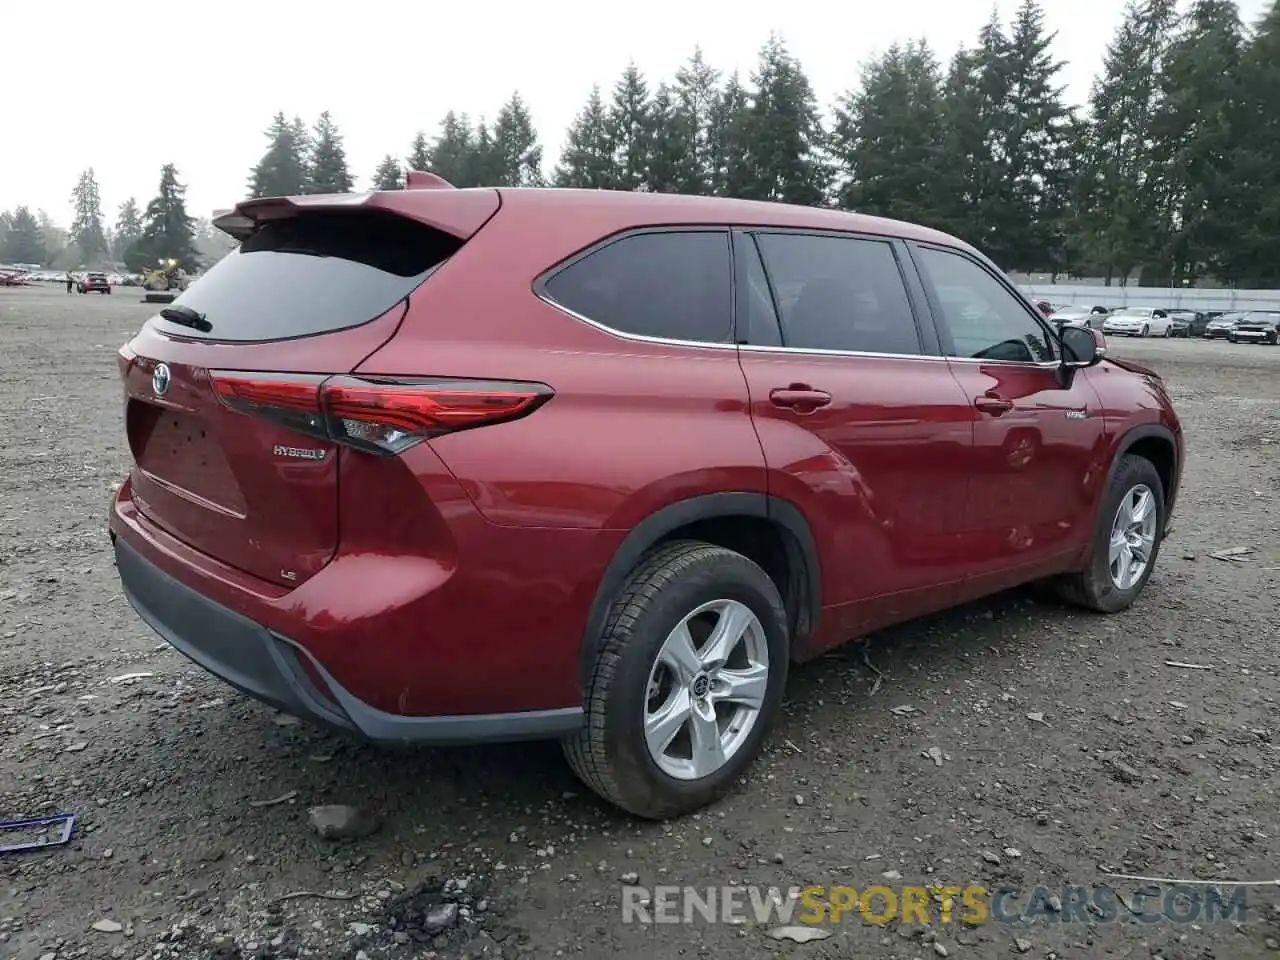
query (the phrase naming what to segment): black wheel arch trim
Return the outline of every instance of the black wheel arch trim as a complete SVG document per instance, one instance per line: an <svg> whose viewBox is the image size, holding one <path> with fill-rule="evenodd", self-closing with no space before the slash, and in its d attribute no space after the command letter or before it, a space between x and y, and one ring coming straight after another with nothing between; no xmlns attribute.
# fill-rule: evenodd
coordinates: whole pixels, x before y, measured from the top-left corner
<svg viewBox="0 0 1280 960"><path fill-rule="evenodd" d="M817 625L821 606L821 569L817 544L808 521L798 508L788 501L764 493L746 492L722 492L697 496L672 503L650 514L634 526L617 549L602 575L589 611L579 659L579 682L584 691L590 678L596 652L612 602L628 576L647 551L673 531L696 522L724 517L742 516L763 519L777 523L789 535L783 539L793 560L800 561L804 575L801 609L792 613L803 633L811 632Z"/></svg>
<svg viewBox="0 0 1280 960"><path fill-rule="evenodd" d="M1173 455L1173 470L1169 489L1163 491L1165 500L1166 528L1171 525L1171 514L1180 480L1179 473L1179 461L1180 455L1178 441L1173 432L1161 424L1144 424L1133 427L1120 436L1108 470L1105 489L1109 487L1119 467L1122 457L1127 453L1139 442L1146 439L1157 438L1168 443Z"/></svg>

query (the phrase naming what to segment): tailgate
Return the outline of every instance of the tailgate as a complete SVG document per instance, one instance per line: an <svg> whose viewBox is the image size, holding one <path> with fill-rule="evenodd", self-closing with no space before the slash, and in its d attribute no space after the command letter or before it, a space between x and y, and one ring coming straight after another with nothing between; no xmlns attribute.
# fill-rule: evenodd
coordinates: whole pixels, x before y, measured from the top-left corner
<svg viewBox="0 0 1280 960"><path fill-rule="evenodd" d="M348 373L393 336L404 313L408 296L466 241L421 221L386 211L346 210L339 212L306 208L268 221L147 324L121 352L127 436L133 459L130 494L140 512L165 531L221 562L283 586L301 583L328 563L338 546L338 466L339 446L301 420L260 416L227 405L214 390L213 377L220 372L270 374L273 382L287 386L295 402L332 375ZM267 396L264 403L289 403Z"/></svg>

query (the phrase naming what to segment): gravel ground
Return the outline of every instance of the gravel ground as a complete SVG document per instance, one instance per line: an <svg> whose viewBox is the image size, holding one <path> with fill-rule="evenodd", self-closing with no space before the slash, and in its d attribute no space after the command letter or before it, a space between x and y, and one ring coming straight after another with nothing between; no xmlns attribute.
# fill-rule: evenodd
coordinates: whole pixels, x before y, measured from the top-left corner
<svg viewBox="0 0 1280 960"><path fill-rule="evenodd" d="M69 297L56 289L0 290L0 436L0 817L78 814L71 844L43 852L0 855L0 958L224 958L615 957L1084 957L1243 958L1280 949L1278 891L1250 887L1245 922L1139 923L1126 909L1111 923L1090 914L1063 923L1053 908L1033 924L871 924L851 913L823 941L773 941L759 923L623 924L622 879L642 885L1007 884L1029 888L1105 883L1104 871L1172 878L1267 880L1280 873L1277 571L1280 567L1280 348L1179 341L1117 341L1115 354L1145 360L1167 376L1191 443L1176 531L1141 602L1115 618L1089 617L1016 592L881 634L794 672L782 721L742 788L708 812L670 825L638 824L604 807L574 781L553 745L401 752L382 750L293 723L235 693L166 648L132 613L117 587L105 529L106 504L127 463L114 352L149 314L136 291ZM379 830L361 839L334 841L315 834L308 809L317 804L356 804ZM1211 551L1251 546L1246 563L1216 560ZM1126 898L1143 884L1111 881Z"/></svg>

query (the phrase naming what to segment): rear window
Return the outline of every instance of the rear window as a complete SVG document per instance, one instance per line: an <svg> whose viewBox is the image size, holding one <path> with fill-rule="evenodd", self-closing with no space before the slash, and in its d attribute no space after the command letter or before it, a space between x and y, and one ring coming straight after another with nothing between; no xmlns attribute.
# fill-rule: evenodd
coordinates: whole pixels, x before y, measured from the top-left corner
<svg viewBox="0 0 1280 960"><path fill-rule="evenodd" d="M386 312L411 292L463 244L461 240L418 222L379 212L308 214L266 224L196 281L174 301L204 315L211 328L204 333L157 318L156 323L182 337L224 341L261 341L287 339L336 331L364 324Z"/></svg>

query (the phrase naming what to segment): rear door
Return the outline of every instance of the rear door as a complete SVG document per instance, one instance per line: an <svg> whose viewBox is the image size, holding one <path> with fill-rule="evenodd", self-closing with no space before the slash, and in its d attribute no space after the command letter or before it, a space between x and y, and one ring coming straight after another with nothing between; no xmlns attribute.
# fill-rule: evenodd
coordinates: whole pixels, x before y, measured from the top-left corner
<svg viewBox="0 0 1280 960"><path fill-rule="evenodd" d="M128 440L134 460L130 486L134 503L146 518L173 536L221 562L281 585L301 583L329 562L338 544L338 447L306 423L321 381L329 375L349 372L393 335L404 313L408 295L447 260L497 207L496 194L487 210L478 207L470 227L454 221L449 231L387 210L365 209L347 200L348 208L305 207L267 211L274 215L157 316L121 351ZM244 409L272 408L272 417L246 416Z"/></svg>
<svg viewBox="0 0 1280 960"><path fill-rule="evenodd" d="M1058 557L1079 547L1088 534L1100 456L1105 446L1104 412L1084 370L1065 381L1061 377L1057 343L1047 326L1006 281L978 259L954 249L912 243L911 249L921 274L954 376L962 387L975 420L970 489L965 523L971 581L965 591L980 594L1026 579L1027 572L1054 565Z"/></svg>
<svg viewBox="0 0 1280 960"><path fill-rule="evenodd" d="M936 336L926 320L918 324L908 277L901 268L904 249L899 242L877 237L760 230L739 235L735 248L739 277L740 361L749 385L751 409L770 472L770 493L793 502L807 515L823 550L823 602L840 607L834 619L846 636L876 624L947 605L966 570L957 539L964 517L972 409L939 354Z"/></svg>

